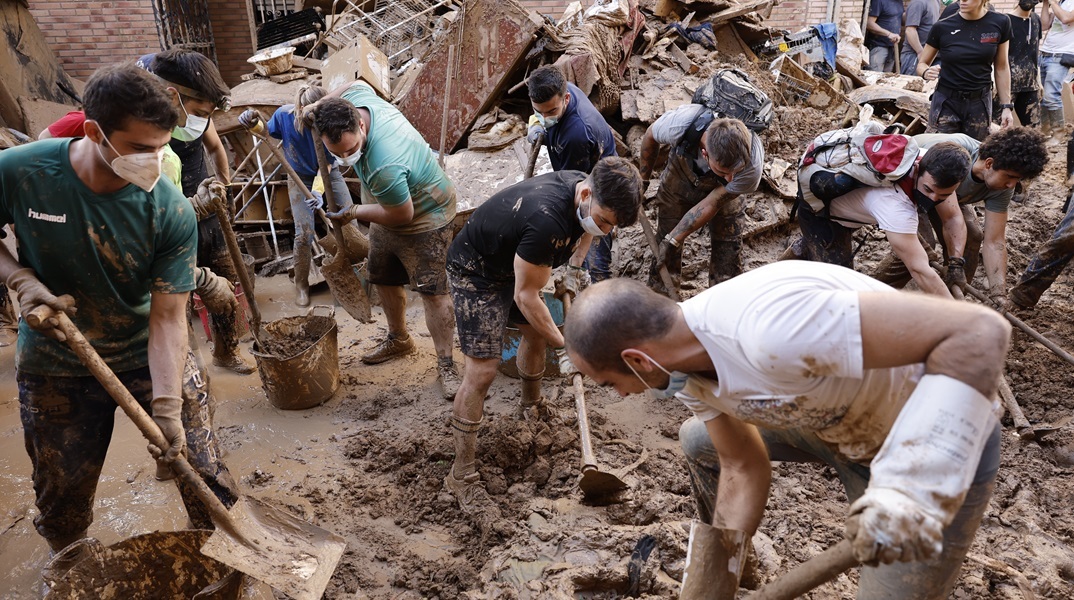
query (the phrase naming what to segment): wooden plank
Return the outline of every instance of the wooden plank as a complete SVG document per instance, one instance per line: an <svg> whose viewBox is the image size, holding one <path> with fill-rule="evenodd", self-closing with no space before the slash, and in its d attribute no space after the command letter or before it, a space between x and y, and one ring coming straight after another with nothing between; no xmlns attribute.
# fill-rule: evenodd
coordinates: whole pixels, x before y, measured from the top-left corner
<svg viewBox="0 0 1074 600"><path fill-rule="evenodd" d="M444 146L450 151L455 149L477 117L489 110L507 87L508 76L519 68L543 24L538 17L513 0L491 2L468 0L463 11L463 15L439 41L429 55L430 59L406 94L396 101L398 108L431 145L438 145L443 118L443 105L449 105ZM451 44L458 44L455 64L449 64L447 48ZM445 98L445 77L450 74L453 79L450 98Z"/></svg>
<svg viewBox="0 0 1074 600"><path fill-rule="evenodd" d="M715 25L755 12L763 10L770 10L773 0L755 0L722 11L714 14L704 19L704 21Z"/></svg>
<svg viewBox="0 0 1074 600"><path fill-rule="evenodd" d="M292 60L294 66L299 67L316 72L320 72L322 67L322 60L296 56Z"/></svg>
<svg viewBox="0 0 1074 600"><path fill-rule="evenodd" d="M683 70L687 74L696 74L701 68L693 62L685 53L685 52L674 43L669 46L670 54Z"/></svg>
<svg viewBox="0 0 1074 600"><path fill-rule="evenodd" d="M845 59L837 58L837 63L836 65L838 73L847 77L850 78L856 87L864 87L870 84L862 78L858 70L854 70Z"/></svg>

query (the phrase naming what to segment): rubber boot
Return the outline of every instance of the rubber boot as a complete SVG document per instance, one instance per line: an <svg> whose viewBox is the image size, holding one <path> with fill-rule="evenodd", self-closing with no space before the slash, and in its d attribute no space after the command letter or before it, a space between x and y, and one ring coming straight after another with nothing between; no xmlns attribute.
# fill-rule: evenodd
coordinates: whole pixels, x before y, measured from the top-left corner
<svg viewBox="0 0 1074 600"><path fill-rule="evenodd" d="M1042 122L1048 124L1044 128L1046 131L1045 135L1050 137L1047 143L1050 147L1062 142L1065 132L1065 122L1062 109L1043 109Z"/></svg>
<svg viewBox="0 0 1074 600"><path fill-rule="evenodd" d="M522 383L521 388L521 401L515 416L520 419L525 418L530 409L539 407L541 403L541 381L545 371L535 374L527 374L520 370L517 370Z"/></svg>
<svg viewBox="0 0 1074 600"><path fill-rule="evenodd" d="M42 571L42 578L46 586L52 587L65 576L67 572L86 556L85 546L81 546L68 552L63 552L67 547L87 537L89 531L83 530L73 535L54 539L45 538L50 548L49 561Z"/></svg>
<svg viewBox="0 0 1074 600"><path fill-rule="evenodd" d="M296 244L293 257L294 271L294 278L296 289L296 297L295 304L300 307L306 307L310 305L309 292L309 275L312 253L309 244Z"/></svg>

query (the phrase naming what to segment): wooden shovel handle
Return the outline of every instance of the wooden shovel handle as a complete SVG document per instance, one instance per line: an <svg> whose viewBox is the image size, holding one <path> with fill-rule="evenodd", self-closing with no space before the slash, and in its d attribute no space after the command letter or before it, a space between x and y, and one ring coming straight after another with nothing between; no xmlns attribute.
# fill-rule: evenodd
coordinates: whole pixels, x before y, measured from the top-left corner
<svg viewBox="0 0 1074 600"><path fill-rule="evenodd" d="M35 327L49 318L57 318L58 327L66 337L66 342L82 363L101 384L148 441L166 453L170 445L158 425L132 395L65 313L53 311L50 307L41 305L27 314L27 322ZM227 509L190 465L184 456L180 455L171 465L178 475L193 488L197 496L206 506L216 524L240 539L245 539L236 530Z"/></svg>
<svg viewBox="0 0 1074 600"><path fill-rule="evenodd" d="M829 581L850 568L859 564L853 553L850 541L842 541L796 567L785 575L779 577L756 592L748 596L746 600L790 600L800 596L820 585Z"/></svg>
<svg viewBox="0 0 1074 600"><path fill-rule="evenodd" d="M597 463L593 451L584 393L583 376L579 374L574 374L572 380L573 388L580 434L580 442L583 462L582 469L584 471L597 468ZM564 314L570 313L571 297L568 293L563 295L562 300L564 307Z"/></svg>
<svg viewBox="0 0 1074 600"><path fill-rule="evenodd" d="M659 244L657 240L651 223L645 213L643 208L639 208L639 221L642 227L644 235L650 247L654 261L659 261ZM675 301L681 301L681 296L672 279L666 265L660 264L658 267L660 276L667 291L668 296Z"/></svg>
<svg viewBox="0 0 1074 600"><path fill-rule="evenodd" d="M219 221L230 257L246 297L249 308L249 321L251 332L260 348L264 348L260 338L261 315L253 292L254 288L247 269L226 209L220 199L214 199L213 203L214 211Z"/></svg>

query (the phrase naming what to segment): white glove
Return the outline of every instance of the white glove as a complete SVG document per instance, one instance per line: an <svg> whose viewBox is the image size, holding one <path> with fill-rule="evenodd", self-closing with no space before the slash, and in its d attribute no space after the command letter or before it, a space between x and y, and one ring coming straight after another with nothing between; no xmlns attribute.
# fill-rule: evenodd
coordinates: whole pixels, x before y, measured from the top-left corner
<svg viewBox="0 0 1074 600"><path fill-rule="evenodd" d="M951 522L960 508L977 470L983 448L994 426L994 404L969 385L945 375L925 375L906 402L880 450L872 462L870 482L864 494L850 506L846 535L853 545L856 558L864 563L924 560L942 552L942 529Z"/></svg>
<svg viewBox="0 0 1074 600"><path fill-rule="evenodd" d="M565 346L554 350L557 359L560 375L566 378L581 373L574 365L566 351Z"/></svg>

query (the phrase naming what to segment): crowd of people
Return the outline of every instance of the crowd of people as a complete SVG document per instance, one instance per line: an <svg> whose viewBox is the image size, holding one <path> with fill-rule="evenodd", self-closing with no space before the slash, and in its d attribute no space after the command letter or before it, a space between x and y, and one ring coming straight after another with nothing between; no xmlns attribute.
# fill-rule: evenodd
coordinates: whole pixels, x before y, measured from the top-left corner
<svg viewBox="0 0 1074 600"><path fill-rule="evenodd" d="M1033 305L1071 257L1073 211L1012 290L1007 286L1006 223L1014 187L1041 174L1050 155L1040 125L1057 130L1055 95L1070 71L1060 63L1068 22L1074 21L1074 0L1048 0L1039 20L1027 1L1011 17L990 12L984 0L965 0L945 19L939 0L913 0L904 13L900 0L873 1L868 26L871 66L938 80L926 135L881 134L905 154L905 168L884 181L868 181L805 154L798 175L797 220L800 232L777 262L742 273L742 209L738 197L758 189L765 160L763 135L703 104L688 104L664 114L645 131L637 161L617 156L612 128L581 91L552 65L535 70L528 79L531 144L546 144L553 170L509 186L482 202L455 236L456 189L424 139L401 112L360 81L330 91L309 85L268 119L246 110L239 123L282 140L284 155L306 187L314 187L320 151L330 159L327 181L340 206L326 216L338 225L369 228L368 280L377 289L389 331L361 361L373 365L416 352L405 318L407 285L421 299L443 397L452 402L449 430L456 452L443 484L467 514L499 514L481 480L477 441L508 324L519 329L520 420L547 416L541 387L550 348L561 376L580 374L625 396L640 392L683 403L695 415L681 426L680 439L701 522L742 532L745 545L762 520L775 461L823 462L837 470L850 503L846 534L863 566L859 598L946 598L990 499L999 464L999 427L994 415L1010 331L999 311ZM214 364L242 373L251 370L236 352L234 275L213 210L232 174L211 116L228 108L228 92L213 64L195 51L171 50L100 70L87 82L83 109L42 133L42 140L0 153L0 226L11 225L19 243L17 256L0 246L0 279L16 294L23 317L41 307L66 313L161 428L171 448L152 448L161 480L173 477L169 465L182 451L226 506L238 499L235 484L221 460L212 428L213 398L188 325L188 295L196 291L213 313ZM39 513L33 523L55 553L88 534L94 495L112 430L115 404L65 344L55 318L18 321L17 382ZM614 231L644 219L643 197L663 146L668 149L655 200L658 241L646 283L618 277L611 253ZM309 305L309 271L319 198L293 185L295 305ZM709 289L679 304L671 300L660 270L678 287L683 243L706 224L710 228ZM853 231L873 224L885 232L893 252L873 277L854 271ZM972 282L981 261L992 307L952 300L952 293ZM204 506L179 482L193 526L211 528ZM544 289L572 303L561 331L552 317ZM1042 25L1050 31L1038 50L1044 97L1022 62L1036 58ZM349 169L359 181L361 202L353 203L342 174ZM452 356L456 339L464 358L461 376ZM911 279L924 294L898 292ZM1002 108L993 124L993 95Z"/></svg>

